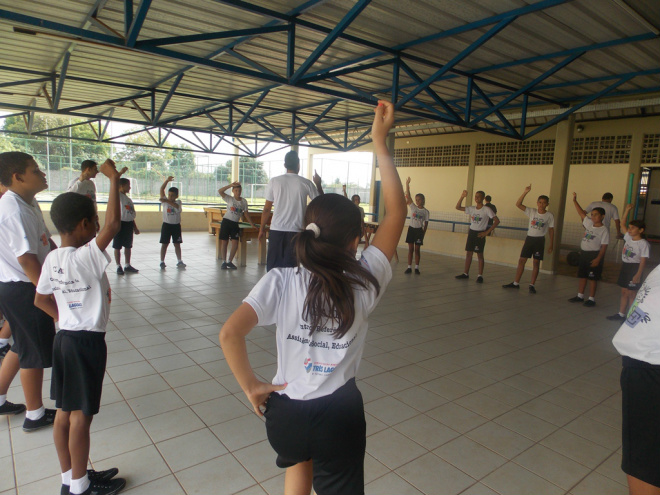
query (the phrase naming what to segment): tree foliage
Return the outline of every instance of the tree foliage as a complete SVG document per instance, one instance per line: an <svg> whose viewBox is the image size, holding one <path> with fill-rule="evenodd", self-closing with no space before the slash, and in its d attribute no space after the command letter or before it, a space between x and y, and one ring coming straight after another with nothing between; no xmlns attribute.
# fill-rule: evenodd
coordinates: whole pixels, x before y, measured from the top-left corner
<svg viewBox="0 0 660 495"><path fill-rule="evenodd" d="M264 168L264 163L252 157L240 156L239 159L239 168L240 172L239 174L244 187L247 184L265 184L269 181L268 176ZM228 167L231 173L232 162L231 160L227 161L225 166Z"/></svg>

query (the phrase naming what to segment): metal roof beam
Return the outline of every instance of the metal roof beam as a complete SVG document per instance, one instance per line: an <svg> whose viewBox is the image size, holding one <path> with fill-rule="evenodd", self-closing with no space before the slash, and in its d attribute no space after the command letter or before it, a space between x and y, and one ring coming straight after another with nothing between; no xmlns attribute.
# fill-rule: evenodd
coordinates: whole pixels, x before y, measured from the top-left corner
<svg viewBox="0 0 660 495"><path fill-rule="evenodd" d="M243 113L243 117L241 119L234 127L230 127L230 133L235 134L240 128L248 119L252 113L259 105L267 95L268 95L269 91L264 91L255 101L247 112Z"/></svg>
<svg viewBox="0 0 660 495"><path fill-rule="evenodd" d="M179 84L184 76L183 72L177 76L175 80L172 84L165 98L161 104L159 109L153 119L154 122L158 122L172 97L175 93L177 88L178 88Z"/></svg>
<svg viewBox="0 0 660 495"><path fill-rule="evenodd" d="M84 109L105 105L117 104L150 96L150 94L143 94L136 97L124 97L107 100L80 105L72 107L68 107L61 110L68 112L73 112Z"/></svg>
<svg viewBox="0 0 660 495"><path fill-rule="evenodd" d="M139 5L128 30L127 29L125 44L129 47L135 47L136 42L140 32L146 19L147 14L153 0L141 0Z"/></svg>
<svg viewBox="0 0 660 495"><path fill-rule="evenodd" d="M306 83L329 79L357 72L361 72L367 70L395 63L396 58L389 58L385 60L374 62L365 65L348 67L340 70L328 71L319 71L313 75L302 77L299 81Z"/></svg>
<svg viewBox="0 0 660 495"><path fill-rule="evenodd" d="M0 88L16 86L47 82L52 79L49 77L42 77L40 78L32 79L16 81L10 82L0 83Z"/></svg>
<svg viewBox="0 0 660 495"><path fill-rule="evenodd" d="M68 50L64 55L62 66L58 81L56 90L53 97L53 111L57 113L61 98L64 84L71 54Z"/></svg>
<svg viewBox="0 0 660 495"><path fill-rule="evenodd" d="M318 117L313 120L310 124L308 124L306 128L293 139L294 143L299 142L309 131L313 127L321 121L329 111L331 111L338 102L334 102L324 109Z"/></svg>
<svg viewBox="0 0 660 495"><path fill-rule="evenodd" d="M268 74L274 76L279 77L279 75L273 71L264 66L237 52L233 49L225 51L227 54L242 61L248 65L265 74Z"/></svg>
<svg viewBox="0 0 660 495"><path fill-rule="evenodd" d="M266 26L255 28L222 31L206 33L191 35L149 39L145 40L137 41L135 45L138 48L146 46L161 46L175 44L181 44L240 37L248 37L279 32L288 31L289 27L285 25L279 25L277 26Z"/></svg>
<svg viewBox="0 0 660 495"><path fill-rule="evenodd" d="M501 110L497 109L494 112L500 120L509 130L511 134L516 137L520 137L518 133L513 126L506 117L502 114ZM494 104L481 88L472 80L471 88L469 88L470 91L474 90L490 107L494 107ZM492 125L492 122L488 121L487 122ZM468 125L471 125L471 122L468 122Z"/></svg>
<svg viewBox="0 0 660 495"><path fill-rule="evenodd" d="M358 16L369 4L372 0L358 0L357 2L344 17L332 30L320 44L315 49L310 55L300 66L290 79L290 83L294 84L301 79L304 75L334 42Z"/></svg>

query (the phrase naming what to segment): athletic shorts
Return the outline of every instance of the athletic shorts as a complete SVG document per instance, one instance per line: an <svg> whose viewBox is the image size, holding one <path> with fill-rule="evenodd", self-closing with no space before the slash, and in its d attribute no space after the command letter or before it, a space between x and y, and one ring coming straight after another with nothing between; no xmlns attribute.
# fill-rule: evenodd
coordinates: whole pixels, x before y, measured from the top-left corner
<svg viewBox="0 0 660 495"><path fill-rule="evenodd" d="M622 470L627 474L659 488L660 486L660 421L658 421L658 411L660 411L660 365L654 365L623 356L623 367L620 380L622 392Z"/></svg>
<svg viewBox="0 0 660 495"><path fill-rule="evenodd" d="M181 224L171 224L163 222L161 230L160 244L169 244L171 238L171 242L177 244L182 243Z"/></svg>
<svg viewBox="0 0 660 495"><path fill-rule="evenodd" d="M270 395L265 413L268 440L277 454L276 465L281 468L286 468L305 461L313 460L313 488L318 495L364 495L364 460L366 445L366 426L362 396L353 378L330 395L312 400L294 400L285 395L274 393Z"/></svg>
<svg viewBox="0 0 660 495"><path fill-rule="evenodd" d="M132 248L133 243L134 227L134 221L126 222L122 221L121 224L120 230L114 238L113 241L113 249Z"/></svg>
<svg viewBox="0 0 660 495"><path fill-rule="evenodd" d="M221 224L219 236L220 240L239 240L240 234L240 230L239 223L225 218L223 218Z"/></svg>
<svg viewBox="0 0 660 495"><path fill-rule="evenodd" d="M408 228L406 240L405 242L409 244L423 245L423 241L425 233L423 228L415 228L409 226Z"/></svg>
<svg viewBox="0 0 660 495"><path fill-rule="evenodd" d="M55 328L53 318L34 305L36 287L30 282L0 282L0 308L11 328L14 343L11 350L18 354L20 368L25 369L33 368L38 369L50 368L52 364L53 341L55 336Z"/></svg>
<svg viewBox="0 0 660 495"><path fill-rule="evenodd" d="M638 284L631 283L632 279L636 274L639 269L640 263L622 263L622 265L619 276L617 284L621 287L630 290L637 291L640 287L643 280L642 278Z"/></svg>
<svg viewBox="0 0 660 495"><path fill-rule="evenodd" d="M267 254L267 271L279 267L297 267L297 262L295 252L294 238L298 235L298 232L291 232L271 230L270 229Z"/></svg>
<svg viewBox="0 0 660 495"><path fill-rule="evenodd" d="M600 251L582 251L581 249L578 270L578 278L586 278L590 280L597 281L601 279L604 261L604 257L597 267L591 267L591 263L598 255Z"/></svg>
<svg viewBox="0 0 660 495"><path fill-rule="evenodd" d="M545 236L537 237L527 236L524 243L520 256L522 258L533 258L537 260L543 260L544 255L545 243Z"/></svg>
<svg viewBox="0 0 660 495"><path fill-rule="evenodd" d="M50 398L55 401L57 408L67 412L81 410L85 416L93 416L99 412L104 374L106 369L107 351L105 340L105 332L59 330L55 338L53 353L53 363Z"/></svg>
<svg viewBox="0 0 660 495"><path fill-rule="evenodd" d="M482 232L469 229L465 250L471 252L483 253L485 248L486 238L477 236Z"/></svg>

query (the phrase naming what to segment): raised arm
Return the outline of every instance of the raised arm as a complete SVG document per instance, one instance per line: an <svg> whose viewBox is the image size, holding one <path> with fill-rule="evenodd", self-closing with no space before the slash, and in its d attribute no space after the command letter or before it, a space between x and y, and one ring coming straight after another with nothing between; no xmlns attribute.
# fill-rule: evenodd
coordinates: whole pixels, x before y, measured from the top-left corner
<svg viewBox="0 0 660 495"><path fill-rule="evenodd" d="M169 200L166 194L165 189L168 183L174 179L174 177L172 176L168 176L163 183L160 188L160 202L169 204L171 206L177 209L179 209L179 204L174 201Z"/></svg>
<svg viewBox="0 0 660 495"><path fill-rule="evenodd" d="M386 144L387 135L394 122L394 107L392 103L380 100L375 110L375 115L372 128L372 138L378 161L380 171L385 210L385 214L371 243L384 253L390 261L394 255L403 229L407 210L401 181Z"/></svg>
<svg viewBox="0 0 660 495"><path fill-rule="evenodd" d="M627 204L624 209L623 214L622 213L623 227L619 219L617 227L617 232L623 235L628 232L627 231L628 225L628 220L629 214L633 207L633 205L631 204Z"/></svg>
<svg viewBox="0 0 660 495"><path fill-rule="evenodd" d="M344 185L342 185L342 190L344 197L348 198L347 191L347 187L344 183Z"/></svg>
<svg viewBox="0 0 660 495"><path fill-rule="evenodd" d="M218 192L218 193L221 197L227 190L240 185L240 182L236 181L236 182L231 183L219 189Z"/></svg>
<svg viewBox="0 0 660 495"><path fill-rule="evenodd" d="M110 182L110 187L104 225L99 232L96 238L97 245L101 251L104 251L118 232L119 232L121 224L121 219L119 193L119 185L120 173L116 169L115 164L112 160L108 159L101 165L100 172L108 178Z"/></svg>
<svg viewBox="0 0 660 495"><path fill-rule="evenodd" d="M317 189L317 190L320 195L324 194L324 192L322 188L322 179L318 174L316 170L314 171L314 175L312 179Z"/></svg>
<svg viewBox="0 0 660 495"><path fill-rule="evenodd" d="M526 196L531 190L531 183L529 186L525 187L523 194L520 196L516 203L516 207L523 211L523 212L526 211L526 207L523 203L524 199Z"/></svg>
<svg viewBox="0 0 660 495"><path fill-rule="evenodd" d="M405 194L406 204L408 205L412 204L413 201L410 192L410 185L411 179L409 176L406 181Z"/></svg>
<svg viewBox="0 0 660 495"><path fill-rule="evenodd" d="M458 202L457 201L456 209L464 212L466 208L462 206L463 199L467 197L467 190L463 190L463 192L462 192Z"/></svg>
<svg viewBox="0 0 660 495"><path fill-rule="evenodd" d="M586 211L580 206L577 200L577 195L574 191L573 194L573 203L575 207L577 212L582 220L584 220L584 219L587 215Z"/></svg>

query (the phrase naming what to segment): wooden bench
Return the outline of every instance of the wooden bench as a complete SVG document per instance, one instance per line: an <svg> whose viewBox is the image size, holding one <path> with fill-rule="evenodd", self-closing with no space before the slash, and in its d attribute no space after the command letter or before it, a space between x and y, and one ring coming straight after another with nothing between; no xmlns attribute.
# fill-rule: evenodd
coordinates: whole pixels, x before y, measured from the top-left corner
<svg viewBox="0 0 660 495"><path fill-rule="evenodd" d="M204 210L207 217L209 234L216 235L216 259L220 259L221 255L221 242L219 236L221 222L226 210L215 207L205 207ZM258 238L259 229L252 228L249 224L240 223L241 233L239 247L237 254L239 266L244 267L247 265L247 241ZM258 242L258 264L265 265L267 254L265 238ZM261 212L248 212L251 220L256 223L261 219Z"/></svg>

